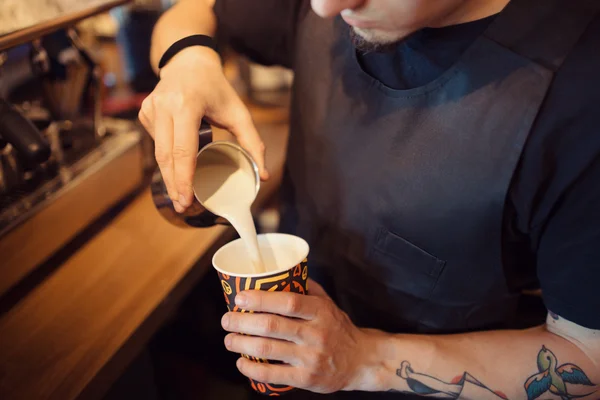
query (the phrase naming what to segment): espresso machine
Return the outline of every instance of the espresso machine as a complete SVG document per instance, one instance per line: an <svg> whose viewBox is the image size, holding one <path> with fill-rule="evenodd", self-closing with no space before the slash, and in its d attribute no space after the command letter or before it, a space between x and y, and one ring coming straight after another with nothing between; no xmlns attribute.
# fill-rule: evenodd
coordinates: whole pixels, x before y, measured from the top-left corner
<svg viewBox="0 0 600 400"><path fill-rule="evenodd" d="M144 151L142 130L136 122L102 116L103 74L92 53L82 42L74 25L83 19L124 4L126 0L41 0L49 9L48 13L30 13L21 26L15 19L19 14L9 2L0 3L0 25L3 18L10 18L14 30L0 33L0 296L14 287L92 223L141 187L144 181ZM14 7L27 3L31 10L35 2L19 0Z"/></svg>

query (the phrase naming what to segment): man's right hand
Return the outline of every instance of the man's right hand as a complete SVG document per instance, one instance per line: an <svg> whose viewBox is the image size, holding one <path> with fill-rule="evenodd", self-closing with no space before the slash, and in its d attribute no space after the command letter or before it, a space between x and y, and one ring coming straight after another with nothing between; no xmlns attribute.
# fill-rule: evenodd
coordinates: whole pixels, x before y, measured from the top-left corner
<svg viewBox="0 0 600 400"><path fill-rule="evenodd" d="M265 167L265 147L255 128L248 110L224 75L218 54L211 49L196 46L184 49L172 58L160 72L160 81L152 93L143 101L139 115L140 120L155 142L155 156L169 194L177 211L182 212L192 203L193 195L192 184L198 147L198 131L202 118L206 118L212 125L228 130L236 137L242 147L248 151L256 162L259 168L261 179L268 179L268 173Z"/></svg>

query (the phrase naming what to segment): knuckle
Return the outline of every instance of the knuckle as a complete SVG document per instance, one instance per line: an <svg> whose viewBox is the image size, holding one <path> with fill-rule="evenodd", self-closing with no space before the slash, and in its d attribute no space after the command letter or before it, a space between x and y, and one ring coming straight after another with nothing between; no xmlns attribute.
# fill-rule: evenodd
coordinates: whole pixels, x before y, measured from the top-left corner
<svg viewBox="0 0 600 400"><path fill-rule="evenodd" d="M147 117L141 110L138 114L138 119L143 127L144 127L146 131L150 132L151 130L151 125L147 118Z"/></svg>
<svg viewBox="0 0 600 400"><path fill-rule="evenodd" d="M317 331L314 335L315 335L315 341L317 345L321 348L325 348L328 344L329 340L328 334L325 332L321 331Z"/></svg>
<svg viewBox="0 0 600 400"><path fill-rule="evenodd" d="M297 338L303 339L306 337L306 333L303 324L293 324L292 331L293 336Z"/></svg>
<svg viewBox="0 0 600 400"><path fill-rule="evenodd" d="M263 329L265 333L274 333L278 331L279 327L279 320L276 318L272 316L266 316L264 319L263 325Z"/></svg>
<svg viewBox="0 0 600 400"><path fill-rule="evenodd" d="M140 111L140 115L142 114L151 115L153 110L153 102L152 98L153 96L152 94L145 98L141 104Z"/></svg>
<svg viewBox="0 0 600 400"><path fill-rule="evenodd" d="M194 152L189 149L190 148L183 146L177 145L173 147L173 149L172 154L174 159L177 160L190 158L193 156Z"/></svg>
<svg viewBox="0 0 600 400"><path fill-rule="evenodd" d="M321 364L323 357L322 358L322 353L319 351L313 351L308 355L307 359L308 363L313 369L318 368Z"/></svg>
<svg viewBox="0 0 600 400"><path fill-rule="evenodd" d="M154 107L158 108L162 107L165 101L164 100L164 94L160 93L155 93L151 98L152 105L153 109Z"/></svg>
<svg viewBox="0 0 600 400"><path fill-rule="evenodd" d="M352 324L352 320L351 319L347 313L342 311L341 314L341 319L346 323Z"/></svg>
<svg viewBox="0 0 600 400"><path fill-rule="evenodd" d="M329 298L322 298L321 300L323 305L322 309L329 311L330 311L336 307L333 301Z"/></svg>
<svg viewBox="0 0 600 400"><path fill-rule="evenodd" d="M172 157L171 153L165 150L161 147L156 145L155 150L155 158L158 164L161 165L165 165L170 163L172 159Z"/></svg>
<svg viewBox="0 0 600 400"><path fill-rule="evenodd" d="M262 358L267 358L272 352L272 345L269 341L265 340L261 340L256 344L255 349L255 355Z"/></svg>
<svg viewBox="0 0 600 400"><path fill-rule="evenodd" d="M336 308L335 304L329 299L323 299L321 305L316 309L316 313L317 317L322 317L326 319L331 315L335 313L334 312Z"/></svg>
<svg viewBox="0 0 600 400"><path fill-rule="evenodd" d="M184 103L183 94L179 92L173 91L166 91L160 92L155 94L152 98L153 102L153 106L157 108L177 108L181 107Z"/></svg>
<svg viewBox="0 0 600 400"><path fill-rule="evenodd" d="M295 315L296 314L300 311L300 302L298 298L298 296L289 296L285 304L285 311L289 314Z"/></svg>

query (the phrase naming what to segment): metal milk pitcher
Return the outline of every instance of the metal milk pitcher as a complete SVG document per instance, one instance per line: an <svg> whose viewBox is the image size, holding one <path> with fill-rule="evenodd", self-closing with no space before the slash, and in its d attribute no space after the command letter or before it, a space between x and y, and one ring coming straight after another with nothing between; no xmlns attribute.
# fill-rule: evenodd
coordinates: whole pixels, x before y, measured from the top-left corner
<svg viewBox="0 0 600 400"><path fill-rule="evenodd" d="M191 205L182 213L177 213L169 196L161 173L159 168L157 167L152 176L151 187L152 198L155 205L160 214L168 221L176 226L197 228L210 227L216 225L230 225L226 219L216 215L206 208L198 198L194 189L194 198ZM223 157L240 158L246 160L249 164L255 178L255 197L258 192L260 187L260 179L258 167L250 155L243 149L235 143L227 141L212 141L212 130L209 124L203 121L199 130L199 148L197 156L197 164L202 161L202 156L211 152L218 151Z"/></svg>

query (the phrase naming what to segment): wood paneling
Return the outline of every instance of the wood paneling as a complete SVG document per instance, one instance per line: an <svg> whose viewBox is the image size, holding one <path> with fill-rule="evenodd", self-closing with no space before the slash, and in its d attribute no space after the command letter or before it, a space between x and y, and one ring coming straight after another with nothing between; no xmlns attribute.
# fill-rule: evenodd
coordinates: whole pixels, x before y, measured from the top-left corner
<svg viewBox="0 0 600 400"><path fill-rule="evenodd" d="M126 137L118 142L129 143L131 147L118 157L99 161L83 175L78 177L69 189L68 193L64 192L53 201L41 212L35 214L0 240L0 296L28 274L92 221L116 203L124 196L138 188L143 180L142 163L142 151L137 139L133 137Z"/></svg>

